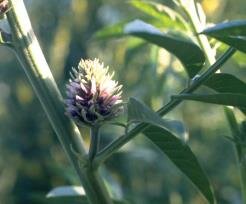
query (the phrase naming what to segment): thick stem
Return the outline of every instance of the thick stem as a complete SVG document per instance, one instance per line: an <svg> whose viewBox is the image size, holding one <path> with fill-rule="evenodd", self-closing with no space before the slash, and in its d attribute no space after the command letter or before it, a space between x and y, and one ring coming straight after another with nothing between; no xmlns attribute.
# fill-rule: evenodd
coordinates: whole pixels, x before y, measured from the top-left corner
<svg viewBox="0 0 246 204"><path fill-rule="evenodd" d="M90 185L93 186L93 191L95 195L93 196L95 196L91 202L93 204L113 204L113 203L109 195L102 179L99 175L96 168L95 170L94 167L91 165L88 166L84 167L83 169L88 180L90 181ZM89 199L91 199L90 197Z"/></svg>
<svg viewBox="0 0 246 204"><path fill-rule="evenodd" d="M64 115L64 109L63 100L61 95L54 80L49 67L42 52L33 30L24 4L22 0L9 0L11 8L7 14L8 21L10 25L12 33L15 52L40 102L63 148L74 167L85 190L87 197L91 204L111 204L109 197L105 192L105 188L99 178L96 172L90 170L92 169L83 164L89 164L88 160L81 136L78 129L75 124ZM76 151L79 155L78 157L74 151ZM80 161L82 165L79 164Z"/></svg>

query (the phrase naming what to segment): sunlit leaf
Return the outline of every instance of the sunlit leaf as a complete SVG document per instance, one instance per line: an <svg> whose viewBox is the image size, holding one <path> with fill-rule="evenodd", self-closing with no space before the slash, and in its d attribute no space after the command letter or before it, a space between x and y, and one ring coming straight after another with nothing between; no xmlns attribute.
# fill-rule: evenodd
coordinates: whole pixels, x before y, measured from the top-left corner
<svg viewBox="0 0 246 204"><path fill-rule="evenodd" d="M126 25L124 28L124 33L141 38L149 42L164 48L173 54L181 61L185 68L189 76L192 77L198 72L199 72L203 65L205 60L204 54L200 48L188 38L183 36L181 33L166 33L162 32L155 27L140 20L134 20Z"/></svg>
<svg viewBox="0 0 246 204"><path fill-rule="evenodd" d="M188 145L187 145L180 140L171 133L160 127L154 126L151 125L148 129L144 131L144 134L158 147L160 151L167 155L170 160L177 166L180 171L184 173L199 190L210 203L214 203L213 192L208 179L192 151L191 150Z"/></svg>
<svg viewBox="0 0 246 204"><path fill-rule="evenodd" d="M51 204L72 204L70 203L77 204L89 204L89 202L88 202L83 188L79 186L62 186L60 187L54 188L54 189L50 191L47 195L44 203ZM127 202L119 201L115 201L114 199L113 203L116 204L127 204Z"/></svg>
<svg viewBox="0 0 246 204"><path fill-rule="evenodd" d="M125 37L128 36L124 33L124 29L125 25L126 25L133 20L132 18L130 19L121 21L112 25L109 25L102 28L97 31L93 36L94 39L101 40L117 38ZM155 19L145 19L147 22L159 28L162 27L163 27L163 23L160 22Z"/></svg>
<svg viewBox="0 0 246 204"><path fill-rule="evenodd" d="M130 1L130 4L139 10L147 14L148 15L153 17L162 22L164 28L171 28L175 29L176 28L184 30L187 28L186 24L187 24L181 15L180 15L172 9L162 4L154 2L149 1L145 1L133 0L134 1Z"/></svg>
<svg viewBox="0 0 246 204"><path fill-rule="evenodd" d="M57 187L51 190L47 195L48 198L51 197L68 196L85 195L85 191L84 191L83 187L79 186L59 186L61 187Z"/></svg>
<svg viewBox="0 0 246 204"><path fill-rule="evenodd" d="M218 40L223 42L229 45L234 47L243 52L246 52L246 21L244 20L234 20L236 21L232 21L221 23L218 24L213 27L207 29L202 32L202 34L205 34L215 38Z"/></svg>

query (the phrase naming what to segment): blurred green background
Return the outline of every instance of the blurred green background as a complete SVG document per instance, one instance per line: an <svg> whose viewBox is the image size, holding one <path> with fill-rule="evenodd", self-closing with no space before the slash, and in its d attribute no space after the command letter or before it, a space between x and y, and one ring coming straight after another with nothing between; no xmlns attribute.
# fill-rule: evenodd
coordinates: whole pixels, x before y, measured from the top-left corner
<svg viewBox="0 0 246 204"><path fill-rule="evenodd" d="M81 58L98 58L115 71L116 77L124 87L124 98L131 96L138 97L155 110L167 102L171 94L178 93L187 83L187 77L180 64L175 57L170 55L164 50L148 44L144 44L139 40L131 37L118 39L96 40L93 36L100 28L127 19L146 17L128 4L127 1L105 0L25 0L26 5L36 34L56 80L63 94L71 66L75 67ZM12 52L6 48L0 47L0 192L0 204L20 204L36 203L35 196L45 195L49 190L59 185L79 184L77 177L71 168L45 115L24 73ZM126 145L108 161L101 171L113 196L117 198L124 198L135 204L158 204L162 203L179 204L185 203L190 204L205 203L204 199L191 184L164 155L159 153L143 136L139 135L133 141ZM185 102L173 111L168 117L184 121L189 134L189 144L207 173L214 188L219 203L225 204L229 203L240 204L240 183L232 143L223 136L230 136L229 128L224 116L222 107L192 102ZM246 0L202 0L201 2L209 21L214 23L229 20L245 18ZM239 78L246 81L246 64L245 55L239 53L223 67L223 71L234 74ZM106 128L103 132L103 144L106 144L122 131L116 128ZM168 0L159 0L163 4L173 6L172 2ZM88 130L81 130L88 144ZM243 117L238 110L237 115L241 121Z"/></svg>

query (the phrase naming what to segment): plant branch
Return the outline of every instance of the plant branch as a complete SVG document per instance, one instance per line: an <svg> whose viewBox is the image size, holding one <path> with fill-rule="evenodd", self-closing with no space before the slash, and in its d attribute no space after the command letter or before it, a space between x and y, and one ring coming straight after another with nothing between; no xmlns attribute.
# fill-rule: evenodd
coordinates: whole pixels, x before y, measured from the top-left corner
<svg viewBox="0 0 246 204"><path fill-rule="evenodd" d="M142 123L138 125L127 134L115 140L107 146L100 152L97 155L94 162L96 166L103 162L115 152L139 133L143 131L149 127L147 124ZM233 48L229 48L212 66L203 73L200 77L193 80L190 86L179 93L180 94L185 94L190 93L194 91L207 81L217 70L221 68L221 67L236 51L237 50ZM163 107L159 110L157 112L162 116L166 115L169 112L182 102L182 100L172 98L169 103L168 103Z"/></svg>
<svg viewBox="0 0 246 204"><path fill-rule="evenodd" d="M32 86L57 136L64 150L74 167L85 190L88 199L91 204L111 204L109 197L105 191L105 188L99 178L96 171L91 171L90 165L83 165L88 163L88 159L82 138L76 125L64 115L64 106L63 99L58 89L51 72L40 47L37 39L33 31L25 6L22 0L9 0L9 5L11 9L7 12L7 18L11 28L13 43L16 55ZM79 157L73 152L73 150L78 153Z"/></svg>

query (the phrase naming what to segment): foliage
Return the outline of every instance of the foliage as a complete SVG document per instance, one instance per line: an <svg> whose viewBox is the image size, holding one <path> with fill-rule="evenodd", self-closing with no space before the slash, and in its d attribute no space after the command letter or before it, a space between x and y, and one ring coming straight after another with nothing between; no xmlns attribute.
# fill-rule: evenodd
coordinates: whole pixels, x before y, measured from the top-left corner
<svg viewBox="0 0 246 204"><path fill-rule="evenodd" d="M235 145L241 173L242 189L246 188L243 158L245 151L245 143L243 133L239 127L245 119L246 105L245 64L240 63L235 56L231 58L236 48L244 57L246 52L245 35L246 25L245 20L237 20L219 23L208 28L205 15L200 4L195 4L197 11L191 11L193 0L186 1L180 0L172 2L131 1L127 3L111 1L105 2L100 0L90 1L50 1L27 2L34 28L39 37L45 53L62 94L71 66L77 64L81 57L99 57L112 67L115 67L115 75L123 85L125 99L130 98L126 106L127 112L112 125L108 128L101 127L101 143L95 159L95 165L106 164L99 168L100 176L105 179L107 189L114 200L124 200L115 203L200 203L204 202L215 203L236 203L243 200L239 192L239 177L232 152ZM43 199L45 194L54 187L62 185L79 185L78 179L67 165L66 159L60 149L49 124L40 108L39 103L29 85L23 78L22 72L18 70L11 52L1 49L0 54L2 60L0 72L0 87L1 93L0 102L0 180L4 181L0 190L0 200L7 203L50 203L70 202L87 203L85 197L54 197L53 200ZM1 43L12 49L15 45L11 43L11 39L7 30L1 30ZM226 115L231 131L219 108L211 104L233 106L239 109L227 110ZM234 47L225 53L220 53L218 47L222 43ZM86 128L80 128L87 147L90 137ZM79 161L85 159L70 147L69 152ZM223 21L226 17L228 7L225 7L217 21ZM216 70L209 62L212 55L217 61ZM196 187L197 191L188 183L186 177ZM220 135L231 135L227 141ZM210 46L210 50L204 49L204 43ZM191 104L188 100L203 102ZM47 21L47 15L55 21ZM198 23L189 16L197 17ZM201 193L205 199L201 198L196 192ZM215 73L220 67L222 73ZM116 18L119 23L111 21ZM128 146L120 148L129 142ZM62 106L58 106L54 113ZM39 79L38 85L43 82ZM40 193L43 196L34 196ZM169 160L165 160L165 154ZM6 157L9 161L6 165ZM229 58L229 62L224 64ZM48 103L52 101L52 96Z"/></svg>

